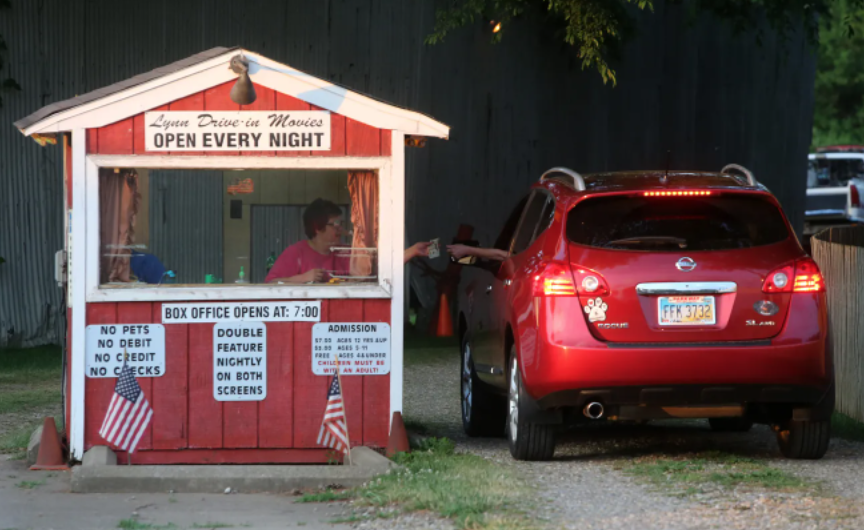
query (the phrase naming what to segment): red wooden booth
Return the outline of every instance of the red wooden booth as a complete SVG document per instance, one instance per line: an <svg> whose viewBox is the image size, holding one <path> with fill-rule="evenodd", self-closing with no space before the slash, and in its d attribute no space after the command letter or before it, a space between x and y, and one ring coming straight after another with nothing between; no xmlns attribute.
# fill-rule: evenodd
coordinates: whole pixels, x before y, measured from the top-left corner
<svg viewBox="0 0 864 530"><path fill-rule="evenodd" d="M125 354L154 413L148 429L142 434L130 462L140 464L201 463L299 463L328 461L333 452L317 442L333 367L331 352L342 356L343 388L351 445L386 447L392 413L402 408L404 197L404 147L416 136L448 137L448 127L427 117L342 88L246 50L220 47L70 100L49 105L15 124L22 133L41 142L60 143L64 149L67 222L66 269L69 334L65 417L72 459L79 460L92 445L108 445L99 433ZM303 217L316 198L338 207L340 218L332 223L342 241L330 249L323 276L313 283L267 278L285 249L310 237Z"/></svg>

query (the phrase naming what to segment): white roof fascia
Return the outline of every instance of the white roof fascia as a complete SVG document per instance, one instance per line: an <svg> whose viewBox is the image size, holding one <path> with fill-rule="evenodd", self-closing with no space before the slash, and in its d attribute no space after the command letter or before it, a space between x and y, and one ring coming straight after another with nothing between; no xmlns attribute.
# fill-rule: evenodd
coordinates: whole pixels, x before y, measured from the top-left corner
<svg viewBox="0 0 864 530"><path fill-rule="evenodd" d="M246 50L233 50L225 54L184 69L88 103L59 112L37 122L21 131L26 137L35 134L50 134L80 129L100 128L154 109L174 101L236 79L237 75L228 68L229 60L241 52L250 60L250 77L254 83L297 98L327 110L380 129L396 130L413 135L449 138L449 127L419 113L392 106L333 84Z"/></svg>

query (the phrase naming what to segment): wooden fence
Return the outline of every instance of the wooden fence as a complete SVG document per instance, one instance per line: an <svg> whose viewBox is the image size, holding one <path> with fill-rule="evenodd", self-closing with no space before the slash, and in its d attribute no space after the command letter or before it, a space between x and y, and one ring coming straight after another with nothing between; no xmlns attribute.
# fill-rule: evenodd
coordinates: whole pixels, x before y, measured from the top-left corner
<svg viewBox="0 0 864 530"><path fill-rule="evenodd" d="M836 376L836 410L864 423L864 226L852 226L824 230L812 238L813 257L817 262L824 276L827 289L829 315Z"/></svg>

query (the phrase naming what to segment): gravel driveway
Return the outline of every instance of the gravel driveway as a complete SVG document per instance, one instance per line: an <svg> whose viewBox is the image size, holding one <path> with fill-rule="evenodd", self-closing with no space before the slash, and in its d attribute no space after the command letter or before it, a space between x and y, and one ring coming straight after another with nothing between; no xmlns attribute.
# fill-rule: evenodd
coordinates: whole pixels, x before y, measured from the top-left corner
<svg viewBox="0 0 864 530"><path fill-rule="evenodd" d="M535 517L555 528L592 529L750 529L773 528L793 529L840 528L858 529L864 527L864 444L834 439L826 457L818 461L794 461L781 458L772 432L765 426L756 426L748 434L713 434L705 421L655 422L645 425L598 424L559 436L554 461L538 463L516 462L510 456L505 439L471 439L462 432L459 406L459 354L454 350L451 358L429 354L429 362L409 363L405 372L405 418L428 427L433 434L452 438L460 449L478 454L507 466L512 466L536 488L537 497L532 504ZM636 479L627 471L634 463L681 458L708 451L717 451L753 460L770 471L779 470L805 481L808 487L799 489L765 488L750 484L727 487L705 484L686 494L660 487L645 479ZM422 350L411 354L415 359L424 357Z"/></svg>

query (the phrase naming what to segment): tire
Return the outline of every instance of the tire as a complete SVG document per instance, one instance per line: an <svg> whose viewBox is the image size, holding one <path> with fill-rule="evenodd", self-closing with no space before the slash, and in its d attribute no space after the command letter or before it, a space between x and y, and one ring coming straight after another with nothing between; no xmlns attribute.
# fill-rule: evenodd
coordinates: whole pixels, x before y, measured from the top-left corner
<svg viewBox="0 0 864 530"><path fill-rule="evenodd" d="M471 353L471 342L463 338L460 371L460 396L463 430L469 437L503 437L506 418L506 407L503 399L499 396L494 395L490 390L477 376Z"/></svg>
<svg viewBox="0 0 864 530"><path fill-rule="evenodd" d="M830 421L800 421L788 420L777 432L777 441L782 454L787 458L796 459L821 459L827 451L830 439Z"/></svg>
<svg viewBox="0 0 864 530"><path fill-rule="evenodd" d="M508 395L507 436L511 455L518 460L538 461L549 460L553 457L555 447L554 430L552 426L526 422L524 418L526 394L522 382L514 347L511 351L508 375Z"/></svg>
<svg viewBox="0 0 864 530"><path fill-rule="evenodd" d="M750 430L754 424L753 421L745 417L730 417L728 418L711 418L708 420L711 428L713 431L722 432L746 432Z"/></svg>

